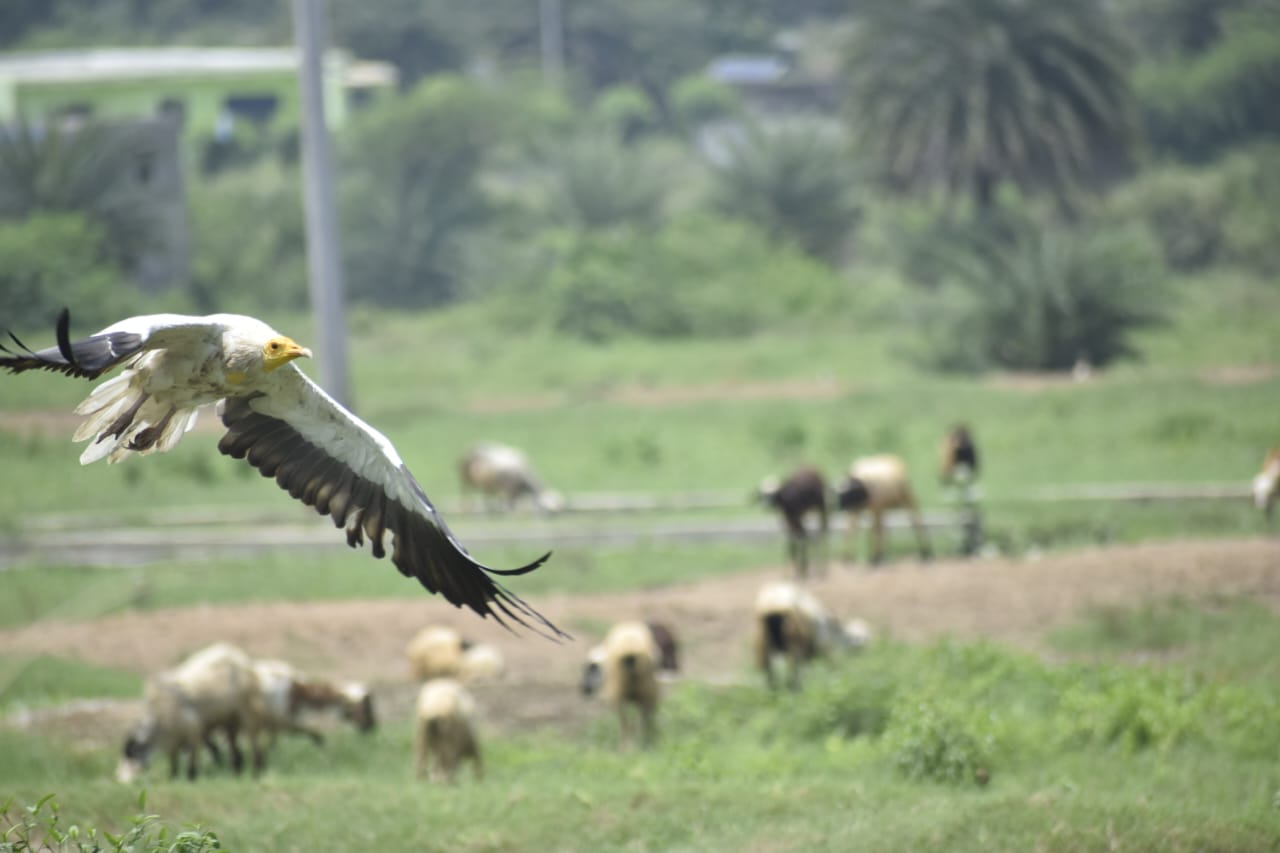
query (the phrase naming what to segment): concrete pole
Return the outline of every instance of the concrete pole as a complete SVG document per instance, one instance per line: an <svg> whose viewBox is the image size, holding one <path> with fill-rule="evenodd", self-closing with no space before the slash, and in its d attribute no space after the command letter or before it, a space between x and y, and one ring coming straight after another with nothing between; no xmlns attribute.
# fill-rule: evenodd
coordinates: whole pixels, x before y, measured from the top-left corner
<svg viewBox="0 0 1280 853"><path fill-rule="evenodd" d="M564 62L562 0L539 0L541 63L545 82L555 86L560 85L563 76Z"/></svg>
<svg viewBox="0 0 1280 853"><path fill-rule="evenodd" d="M296 44L299 56L299 81L302 125L301 130L309 288L314 324L316 360L322 387L339 402L350 408L353 404L348 381L343 280L341 268L334 185L334 170L330 139L325 117L324 88L324 56L328 33L324 0L291 0Z"/></svg>

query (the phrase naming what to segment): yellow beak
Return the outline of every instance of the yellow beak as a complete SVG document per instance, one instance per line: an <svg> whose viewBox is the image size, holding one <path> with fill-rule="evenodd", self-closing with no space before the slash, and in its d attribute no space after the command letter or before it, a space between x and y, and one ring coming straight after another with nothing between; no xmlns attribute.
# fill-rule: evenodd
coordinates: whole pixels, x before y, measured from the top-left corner
<svg viewBox="0 0 1280 853"><path fill-rule="evenodd" d="M270 372L299 357L312 358L311 350L298 344L290 339L285 339L283 348L277 353L268 355L264 361L264 371Z"/></svg>

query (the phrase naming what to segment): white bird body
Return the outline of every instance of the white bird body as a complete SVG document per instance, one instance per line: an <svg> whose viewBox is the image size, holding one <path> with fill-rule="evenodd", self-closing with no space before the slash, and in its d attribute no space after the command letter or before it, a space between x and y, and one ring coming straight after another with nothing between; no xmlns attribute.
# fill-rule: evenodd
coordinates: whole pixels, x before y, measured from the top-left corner
<svg viewBox="0 0 1280 853"><path fill-rule="evenodd" d="M345 529L349 545L357 547L368 537L375 557L384 557L383 534L393 533L393 560L399 570L458 606L467 605L483 616L504 614L525 625L523 614L559 635L557 628L488 577L532 572L546 557L518 569L500 571L475 562L445 524L388 439L336 402L291 362L298 357L311 357L311 352L255 318L226 313L200 317L169 314L140 316L121 321L84 340L71 342L67 333L69 319L65 310L58 320L58 347L33 352L11 335L23 352L14 352L0 345L0 366L15 373L39 368L94 379L121 365L121 375L100 384L75 410L86 417L73 438L93 441L80 457L84 465L105 457L110 462L171 449L194 424L200 408L215 402L227 432L217 446L223 454L244 459L287 491Z"/></svg>

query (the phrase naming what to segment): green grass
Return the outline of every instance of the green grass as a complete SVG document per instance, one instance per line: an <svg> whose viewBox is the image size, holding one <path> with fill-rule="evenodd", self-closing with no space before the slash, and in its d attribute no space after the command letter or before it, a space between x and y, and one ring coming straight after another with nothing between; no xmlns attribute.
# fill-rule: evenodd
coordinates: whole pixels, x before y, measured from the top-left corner
<svg viewBox="0 0 1280 853"><path fill-rule="evenodd" d="M43 656L32 658L18 658L0 655L0 709L14 705L33 706L53 704L79 698L127 697L132 698L140 695L142 680L136 673L88 665L79 661Z"/></svg>
<svg viewBox="0 0 1280 853"><path fill-rule="evenodd" d="M1093 664L1051 665L986 644L942 643L925 649L886 644L844 662L811 670L802 694L767 694L762 687L678 686L663 707L661 744L652 752L617 751L615 720L604 712L582 731L500 733L483 726L487 777L444 788L412 780L408 721L388 720L370 737L339 729L323 750L295 738L281 742L264 779L252 783L215 770L195 784L167 781L162 767L151 769L146 805L175 827L198 823L212 827L230 849L618 850L891 850L1090 849L1233 850L1272 849L1280 840L1276 682L1188 681L1187 670ZM136 790L109 782L115 750L0 730L0 786L24 803L55 792L67 818L115 829L136 810ZM954 776L911 771L940 749L964 772ZM1265 642L1275 635L1277 617L1259 617L1241 629L1241 637ZM986 771L990 783L975 784L976 768Z"/></svg>

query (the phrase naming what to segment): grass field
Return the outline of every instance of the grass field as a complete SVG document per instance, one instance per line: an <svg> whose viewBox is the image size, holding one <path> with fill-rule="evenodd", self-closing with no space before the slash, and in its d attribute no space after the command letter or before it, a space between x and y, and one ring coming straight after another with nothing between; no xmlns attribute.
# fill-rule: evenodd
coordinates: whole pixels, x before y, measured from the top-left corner
<svg viewBox="0 0 1280 853"><path fill-rule="evenodd" d="M803 694L769 696L756 687L680 687L664 707L662 746L648 753L617 752L612 720L604 719L578 733L510 733L487 739L488 775L450 787L416 785L409 776L409 727L388 726L373 739L337 732L323 751L299 741L283 742L266 777L252 786L224 775L194 784L153 780L147 788L147 808L175 823L212 826L230 850L311 850L325 847L448 850L902 850L1077 849L1265 850L1280 842L1280 743L1273 657L1259 652L1280 641L1280 619L1246 602L1224 602L1209 610L1173 602L1137 610L1096 614L1061 632L1056 641L1092 662L1048 664L986 644L945 643L919 648L887 644L812 676ZM109 781L113 755L64 741L0 732L5 792L24 803L56 791L67 818L112 827L135 810L136 791ZM1179 654L1178 664L1135 668L1125 660L1154 648Z"/></svg>
<svg viewBox="0 0 1280 853"><path fill-rule="evenodd" d="M338 729L325 751L286 741L257 785L216 773L194 785L149 777L146 808L172 826L206 823L234 850L401 849L446 850L1265 850L1280 847L1280 698L1274 657L1280 619L1257 601L1162 599L1083 612L1071 625L1045 626L1041 655L969 641L913 646L890 642L827 669L799 696L773 697L756 687L681 684L664 708L662 745L650 753L617 752L613 722L493 733L485 780L444 788L415 784L409 774L410 731L404 718L393 719L371 740ZM1056 377L942 378L919 373L900 357L903 328L870 326L839 335L768 335L730 343L629 341L597 347L501 328L477 308L422 318L355 314L351 347L359 412L390 436L433 498L455 495L454 459L466 444L489 437L525 447L549 483L566 492L722 490L746 495L761 476L810 460L835 475L858 453L893 451L909 459L926 509L947 505L933 474L936 442L955 420L971 423L984 453L984 512L989 538L1009 554L1166 538L1256 536L1273 530L1245 500L1148 504L1030 503L1023 498L1039 488L1090 483L1249 483L1267 447L1280 441L1280 291L1225 276L1213 282L1183 282L1172 326L1142 335L1148 359L1076 385ZM193 433L171 454L116 466L78 466L68 412L90 386L60 377L21 376L0 380L0 538L23 534L48 514L91 513L119 524L143 523L156 509L235 508L276 516L297 510L286 495L245 466L216 454L214 430ZM287 552L106 570L31 562L0 573L0 631L90 625L99 617L261 601L413 598L422 594L387 566L339 548L298 558ZM64 818L118 831L138 809L136 790L110 782L119 733L34 732L0 724L0 797L21 806L56 793ZM644 541L630 546L558 547L554 563L517 583L526 597L638 591L778 564L781 543L678 544ZM138 696L141 672L68 658L22 656L0 643L0 713L9 719L74 700ZM478 554L496 565L529 558L530 547L502 546ZM305 341L305 320L269 318ZM893 293L867 294L883 315ZM25 332L22 339L41 346L49 334Z"/></svg>

